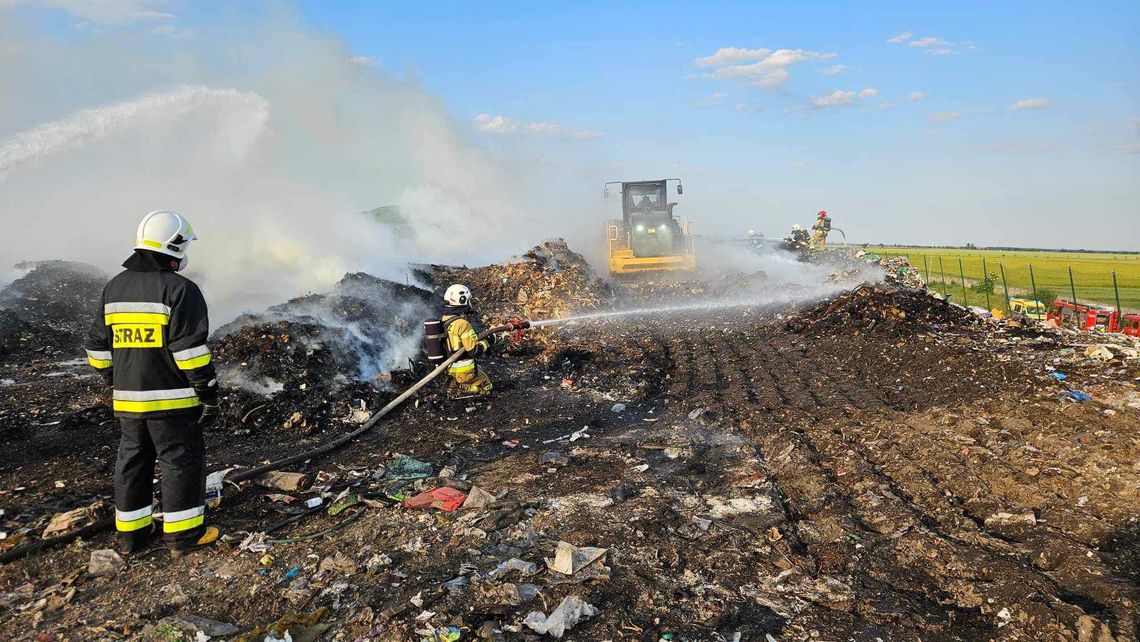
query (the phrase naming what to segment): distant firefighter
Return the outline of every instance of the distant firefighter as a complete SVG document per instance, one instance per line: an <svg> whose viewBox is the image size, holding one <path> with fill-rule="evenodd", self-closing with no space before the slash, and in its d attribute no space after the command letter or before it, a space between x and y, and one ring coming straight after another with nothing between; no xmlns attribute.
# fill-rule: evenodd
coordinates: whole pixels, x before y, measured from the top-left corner
<svg viewBox="0 0 1140 642"><path fill-rule="evenodd" d="M793 224L790 235L786 240L791 249L797 250L801 250L809 247L810 242L810 238L807 232L798 224Z"/></svg>
<svg viewBox="0 0 1140 642"><path fill-rule="evenodd" d="M823 250L826 248L827 235L831 230L831 220L826 211L820 211L817 215L817 219L812 226L813 234L809 246L814 249Z"/></svg>

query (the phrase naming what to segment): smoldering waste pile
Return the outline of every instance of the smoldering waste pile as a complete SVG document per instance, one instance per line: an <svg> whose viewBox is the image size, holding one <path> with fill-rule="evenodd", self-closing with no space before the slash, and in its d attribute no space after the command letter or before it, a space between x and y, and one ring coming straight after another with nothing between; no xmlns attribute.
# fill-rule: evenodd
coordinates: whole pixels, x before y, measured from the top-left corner
<svg viewBox="0 0 1140 642"><path fill-rule="evenodd" d="M33 359L40 356L54 359L79 355L84 335L98 311L99 293L108 277L101 270L88 264L66 261L47 261L15 265L16 269L29 271L0 291L0 357L19 357L24 360Z"/></svg>
<svg viewBox="0 0 1140 642"><path fill-rule="evenodd" d="M481 313L498 321L511 316L533 320L565 317L578 312L600 308L612 299L613 293L609 286L600 280L582 256L572 251L562 239L550 239L536 246L523 255L523 260L472 268L435 265L421 266L418 270L419 277L443 287L450 283L464 283L475 292L476 303Z"/></svg>
<svg viewBox="0 0 1140 642"><path fill-rule="evenodd" d="M916 330L977 328L981 321L964 309L919 290L886 286L863 285L851 291L842 293L806 310L786 323L787 328L795 332L821 334L852 327L867 332L909 333Z"/></svg>
<svg viewBox="0 0 1140 642"><path fill-rule="evenodd" d="M244 315L217 330L214 337L214 355L221 366L220 379L227 394L221 403L226 425L240 431L280 428L307 432L331 420L358 421L367 416L360 409L373 406L388 384L400 380L420 351L423 319L433 314L432 292L360 273L346 275L330 293L303 296L273 307L261 313Z"/></svg>

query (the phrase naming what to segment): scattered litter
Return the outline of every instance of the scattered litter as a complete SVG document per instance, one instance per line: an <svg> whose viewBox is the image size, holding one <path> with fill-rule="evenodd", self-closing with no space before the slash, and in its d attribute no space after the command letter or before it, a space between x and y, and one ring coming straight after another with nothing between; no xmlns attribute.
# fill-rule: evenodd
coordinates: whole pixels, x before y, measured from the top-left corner
<svg viewBox="0 0 1140 642"><path fill-rule="evenodd" d="M564 541L559 541L556 547L554 558L545 558L545 562L548 568L564 575L573 575L583 568L595 562L604 558L609 549L592 547L579 547Z"/></svg>
<svg viewBox="0 0 1140 642"><path fill-rule="evenodd" d="M468 494L449 487L438 487L421 493L413 497L404 499L402 503L405 508L422 510L427 509L436 509L450 512L458 510L463 504Z"/></svg>
<svg viewBox="0 0 1140 642"><path fill-rule="evenodd" d="M611 408L611 412L616 413L614 414L620 413L625 411L627 407L626 404L618 402L614 404Z"/></svg>
<svg viewBox="0 0 1140 642"><path fill-rule="evenodd" d="M587 619L600 613L598 609L575 596L571 595L564 598L557 608L547 616L537 611L530 612L526 617L523 623L539 634L548 634L556 638L561 638L566 630L574 627L579 621Z"/></svg>
<svg viewBox="0 0 1140 642"><path fill-rule="evenodd" d="M1059 371L1054 371L1049 374L1055 378L1062 381L1067 379L1067 375Z"/></svg>
<svg viewBox="0 0 1140 642"><path fill-rule="evenodd" d="M94 523L98 518L104 506L102 502L96 502L86 507L74 509L66 512L53 515L41 536L44 539L63 534Z"/></svg>
<svg viewBox="0 0 1140 642"><path fill-rule="evenodd" d="M1092 399L1091 395L1083 392L1077 391L1067 391L1062 395L1062 399L1071 399L1078 402L1088 401L1088 400Z"/></svg>
<svg viewBox="0 0 1140 642"><path fill-rule="evenodd" d="M1088 347L1084 353L1085 356L1099 361L1109 361L1114 358L1114 354L1107 346L1102 344Z"/></svg>
<svg viewBox="0 0 1140 642"><path fill-rule="evenodd" d="M95 577L108 576L118 573L126 564L125 560L115 551L110 549L99 549L91 552L87 569L88 574Z"/></svg>
<svg viewBox="0 0 1140 642"><path fill-rule="evenodd" d="M487 573L487 577L491 579L495 579L511 571L516 571L525 576L534 575L538 570L537 565L517 558L512 558L504 562L498 564L496 568Z"/></svg>
<svg viewBox="0 0 1140 642"><path fill-rule="evenodd" d="M1016 513L1003 512L997 512L987 517L984 521L985 526L988 528L1007 526L1031 525L1036 525L1037 521L1033 511L1028 511Z"/></svg>
<svg viewBox="0 0 1140 642"><path fill-rule="evenodd" d="M570 460L569 457L562 453L557 451L548 451L541 456L540 460L540 464L546 465L547 464L552 464L558 466L563 466L568 464Z"/></svg>
<svg viewBox="0 0 1140 642"><path fill-rule="evenodd" d="M433 469L431 464L403 455L396 455L385 467L385 477L390 479L401 480L410 480L426 478L432 475Z"/></svg>
<svg viewBox="0 0 1140 642"><path fill-rule="evenodd" d="M174 639L171 635L175 630L184 633L183 639L195 640L215 638L225 638L236 635L240 631L239 627L231 623L218 621L195 615L180 615L164 617L156 623L154 629L165 632L165 639Z"/></svg>
<svg viewBox="0 0 1140 642"><path fill-rule="evenodd" d="M494 503L496 499L494 495L477 486L472 486L462 504L462 508L466 509L483 508L487 507Z"/></svg>
<svg viewBox="0 0 1140 642"><path fill-rule="evenodd" d="M311 485L312 481L309 475L302 473L279 471L271 471L256 479L255 483L261 486L287 492L297 492L307 490Z"/></svg>

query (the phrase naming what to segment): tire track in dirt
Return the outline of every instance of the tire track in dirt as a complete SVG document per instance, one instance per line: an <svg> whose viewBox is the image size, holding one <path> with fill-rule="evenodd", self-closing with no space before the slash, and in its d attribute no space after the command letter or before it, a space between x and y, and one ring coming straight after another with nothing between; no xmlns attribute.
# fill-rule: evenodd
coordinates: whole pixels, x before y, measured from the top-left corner
<svg viewBox="0 0 1140 642"><path fill-rule="evenodd" d="M892 442L878 451L855 439L868 429L859 420L863 413L898 408L891 386L881 387L882 374L837 365L838 359L817 357L770 334L759 341L730 333L689 331L684 338L687 389L670 388L671 395L684 406L713 406L730 422L761 420L752 431L757 450L769 466L797 545L804 547L819 570L824 562L815 554L821 544L836 545L835 535L854 528L867 550L879 552L898 568L881 568L882 560L857 553L849 558L859 586L876 585L894 594L883 603L927 602L928 607L949 599L962 617L993 619L993 602L1017 606L1042 630L1067 631L1085 611L1079 605L1091 606L1092 615L1104 616L1109 609L1087 594L1065 598L1055 579L1031 567L1025 545L986 531L984 517L970 511L967 491L992 490L987 482L960 465L952 474L931 472L924 460L938 444L928 435L912 428L921 444ZM870 623L890 618L867 603L854 606ZM783 430L789 405L803 431ZM943 559L939 564L919 556L920 552ZM833 538L818 537L821 525ZM710 368L707 374L692 373L692 369ZM725 363L732 371L727 377L720 364ZM872 420L889 420L881 414Z"/></svg>

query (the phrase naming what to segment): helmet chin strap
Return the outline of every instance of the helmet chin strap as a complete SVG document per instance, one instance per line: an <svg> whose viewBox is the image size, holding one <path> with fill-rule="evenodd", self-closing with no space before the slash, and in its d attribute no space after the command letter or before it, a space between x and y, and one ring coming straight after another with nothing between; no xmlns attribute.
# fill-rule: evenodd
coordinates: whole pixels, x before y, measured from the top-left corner
<svg viewBox="0 0 1140 642"><path fill-rule="evenodd" d="M184 255L180 260L179 258L178 264L175 270L176 272L180 272L186 269L189 264L190 260L188 255Z"/></svg>

